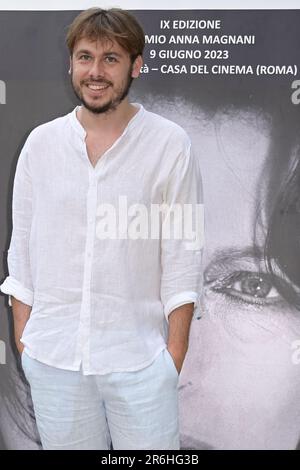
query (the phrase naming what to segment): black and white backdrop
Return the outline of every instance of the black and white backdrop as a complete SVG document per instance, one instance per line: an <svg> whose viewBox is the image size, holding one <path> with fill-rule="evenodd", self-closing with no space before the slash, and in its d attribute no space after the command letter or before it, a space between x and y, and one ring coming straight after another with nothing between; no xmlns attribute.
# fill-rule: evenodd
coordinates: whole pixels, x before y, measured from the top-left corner
<svg viewBox="0 0 300 470"><path fill-rule="evenodd" d="M300 313L299 309L300 269L299 139L300 131L300 12L292 2L279 2L247 9L247 2L208 2L187 1L183 7L144 0L139 2L123 2L116 5L133 11L144 27L147 37L143 73L132 85L131 100L180 124L189 134L202 169L206 221L205 225L204 276L201 318L192 322L189 350L181 373L179 385L181 447L192 449L296 449L300 439ZM12 227L11 216L12 183L18 155L28 134L35 126L69 112L78 104L72 90L68 73L69 61L65 38L67 28L79 11L91 6L107 7L107 2L63 1L57 7L54 2L39 2L31 10L26 2L0 2L0 147L0 208L1 280L7 276L6 256ZM11 311L6 296L0 295L0 449L39 449L40 445L28 390L13 343Z"/></svg>

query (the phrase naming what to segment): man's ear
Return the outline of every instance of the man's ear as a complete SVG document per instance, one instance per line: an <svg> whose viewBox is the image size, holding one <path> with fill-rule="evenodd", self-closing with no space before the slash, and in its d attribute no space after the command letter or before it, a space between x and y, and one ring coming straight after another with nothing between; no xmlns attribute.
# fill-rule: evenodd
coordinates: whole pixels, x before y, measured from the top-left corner
<svg viewBox="0 0 300 470"><path fill-rule="evenodd" d="M72 70L72 59L70 55L70 61L69 72L67 73L71 74Z"/></svg>
<svg viewBox="0 0 300 470"><path fill-rule="evenodd" d="M141 67L142 67L143 63L143 59L141 55L138 55L133 64L131 76L133 77L131 78L137 78L139 76Z"/></svg>

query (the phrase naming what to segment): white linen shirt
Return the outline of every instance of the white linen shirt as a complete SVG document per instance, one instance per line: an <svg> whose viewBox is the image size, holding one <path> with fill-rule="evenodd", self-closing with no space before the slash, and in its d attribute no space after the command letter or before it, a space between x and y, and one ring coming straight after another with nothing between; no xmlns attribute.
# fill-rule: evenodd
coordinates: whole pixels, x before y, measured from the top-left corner
<svg viewBox="0 0 300 470"><path fill-rule="evenodd" d="M27 138L19 157L14 181L12 210L13 228L8 254L9 275L0 287L3 292L32 307L30 316L25 327L21 340L28 355L48 365L69 370L79 370L81 365L84 375L137 370L149 365L166 345L168 334L168 316L174 308L192 302L198 307L202 280L202 248L195 250L186 249L185 240L172 239L126 238L126 230L114 239L106 239L98 235L101 219L100 204L108 204L117 208L121 196L125 197L128 205L142 204L149 208L151 204L202 204L202 186L199 166L191 150L191 143L185 131L173 122L146 110L139 103L133 103L138 109L122 134L102 156L94 168L89 159L85 142L86 132L77 118L78 106L68 114L36 127Z"/></svg>

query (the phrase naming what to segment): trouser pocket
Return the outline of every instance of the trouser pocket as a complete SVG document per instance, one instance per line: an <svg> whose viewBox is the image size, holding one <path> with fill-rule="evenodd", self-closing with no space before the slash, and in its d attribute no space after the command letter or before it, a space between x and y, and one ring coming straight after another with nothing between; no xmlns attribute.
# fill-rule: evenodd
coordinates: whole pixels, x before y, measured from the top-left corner
<svg viewBox="0 0 300 470"><path fill-rule="evenodd" d="M167 362L169 362L170 365L173 370L173 372L175 372L177 379L179 376L179 374L173 359L170 353L166 347L164 351L164 352Z"/></svg>

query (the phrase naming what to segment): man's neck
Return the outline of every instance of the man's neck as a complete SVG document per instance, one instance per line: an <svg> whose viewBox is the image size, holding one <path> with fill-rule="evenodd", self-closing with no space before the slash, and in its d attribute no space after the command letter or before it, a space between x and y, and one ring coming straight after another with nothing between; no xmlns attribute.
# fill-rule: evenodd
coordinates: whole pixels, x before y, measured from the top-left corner
<svg viewBox="0 0 300 470"><path fill-rule="evenodd" d="M117 108L106 113L98 114L93 113L83 106L79 110L77 113L77 117L81 124L84 128L88 134L99 134L116 133L123 130L138 110L136 107L129 103L128 99L125 99L119 104Z"/></svg>

